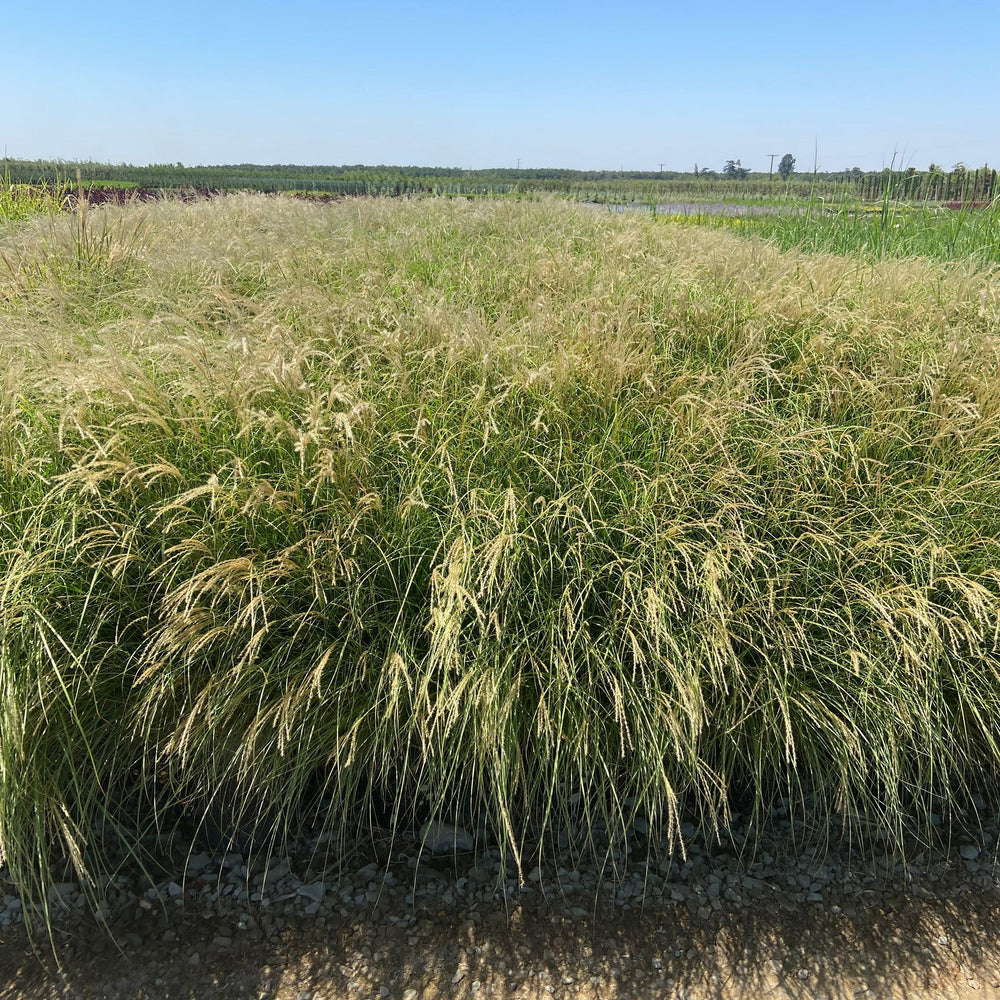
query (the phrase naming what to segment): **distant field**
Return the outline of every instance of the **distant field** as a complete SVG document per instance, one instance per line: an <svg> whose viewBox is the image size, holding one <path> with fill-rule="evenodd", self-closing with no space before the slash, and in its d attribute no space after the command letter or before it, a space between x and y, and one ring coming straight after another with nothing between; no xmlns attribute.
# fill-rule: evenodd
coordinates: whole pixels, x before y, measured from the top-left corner
<svg viewBox="0 0 1000 1000"><path fill-rule="evenodd" d="M890 169L865 173L859 170L817 173L793 173L787 180L762 174L728 178L718 171L702 170L699 174L670 171L585 171L546 169L465 170L454 168L363 166L234 165L185 167L177 163L142 166L82 162L2 160L0 176L16 183L57 187L74 184L79 173L84 186L106 190L138 189L147 192L182 191L252 191L269 193L296 191L339 196L410 196L423 195L475 197L555 195L579 201L614 204L696 201L783 202L821 199L834 200L879 201L886 195L897 200L915 202L989 202L997 190L997 172L988 167L933 172Z"/></svg>
<svg viewBox="0 0 1000 1000"><path fill-rule="evenodd" d="M660 216L663 222L727 229L742 236L764 239L781 248L851 256L871 261L888 258L922 258L941 262L958 261L990 268L1000 264L1000 200L983 204L910 204L885 198L881 204L867 205L853 199L829 202L816 200L806 204L753 212L714 213L694 211L682 216Z"/></svg>
<svg viewBox="0 0 1000 1000"><path fill-rule="evenodd" d="M330 204L238 195L68 212L0 228L0 854L18 877L39 883L50 860L68 857L87 883L120 844L140 855L143 834L180 822L282 826L316 805L343 848L375 822L392 828L428 814L487 827L513 854L561 830L582 845L598 825L617 837L638 817L666 836L688 815L711 826L737 808L764 821L779 796L823 834L907 840L976 789L995 792L1000 753L1000 295L995 272L958 253L945 263L797 252L715 229L546 201L352 200Z"/></svg>

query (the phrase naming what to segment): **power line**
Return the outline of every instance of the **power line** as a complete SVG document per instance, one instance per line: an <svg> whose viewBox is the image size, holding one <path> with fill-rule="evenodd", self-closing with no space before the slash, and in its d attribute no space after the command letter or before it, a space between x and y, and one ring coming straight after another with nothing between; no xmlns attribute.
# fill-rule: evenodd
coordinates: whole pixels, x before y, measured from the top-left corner
<svg viewBox="0 0 1000 1000"><path fill-rule="evenodd" d="M773 162L775 158L782 154L764 154L770 156L769 180L773 179Z"/></svg>

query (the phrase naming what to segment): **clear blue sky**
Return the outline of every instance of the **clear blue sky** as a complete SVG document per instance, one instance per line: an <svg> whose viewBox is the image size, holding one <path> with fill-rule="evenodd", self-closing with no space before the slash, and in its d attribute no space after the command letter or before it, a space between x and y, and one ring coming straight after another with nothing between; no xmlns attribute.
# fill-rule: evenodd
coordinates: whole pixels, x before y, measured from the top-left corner
<svg viewBox="0 0 1000 1000"><path fill-rule="evenodd" d="M997 84L998 1L949 3L844 0L838 3L637 2L619 12L609 4L578 2L449 3L436 0L366 3L230 0L71 3L53 0L37 5L7 0L0 5L0 149L13 157L185 163L374 163L482 167L523 165L601 169L714 168L735 157L755 171L768 169L768 153L794 153L799 170L811 169L817 145L819 169L878 168L893 160L924 169L930 162L1000 165L1000 103Z"/></svg>

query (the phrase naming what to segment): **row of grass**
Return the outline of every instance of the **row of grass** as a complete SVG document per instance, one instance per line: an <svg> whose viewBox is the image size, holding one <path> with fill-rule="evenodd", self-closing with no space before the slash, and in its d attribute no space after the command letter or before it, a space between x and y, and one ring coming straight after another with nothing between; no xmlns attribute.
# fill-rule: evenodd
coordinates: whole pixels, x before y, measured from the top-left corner
<svg viewBox="0 0 1000 1000"><path fill-rule="evenodd" d="M144 166L87 162L3 160L0 170L18 183L58 186L67 179L81 178L84 186L108 187L129 186L145 190L192 190L273 192L299 190L342 195L497 195L542 193L584 201L624 204L634 201L729 200L807 198L816 194L838 198L846 192L876 198L886 185L905 192L909 199L933 192L934 198L982 198L995 180L989 168L934 175L887 170L872 174L794 174L786 180L759 174L736 180L703 169L702 174L670 171L582 171L551 169L507 169L465 170L458 168L367 166L362 165L322 166L252 164L185 167L179 164L152 164Z"/></svg>
<svg viewBox="0 0 1000 1000"><path fill-rule="evenodd" d="M242 195L193 204L165 203L43 219L0 236L7 267L0 280L0 856L27 894L40 893L55 861L70 863L92 889L120 850L142 859L144 836L179 820L284 832L314 804L343 851L375 821L402 829L423 815L485 824L513 855L568 830L583 850L619 839L638 815L669 839L686 813L713 827L737 807L761 819L784 796L826 832L875 830L899 843L945 799L958 803L1000 764L1000 407L996 284L974 267L811 257L712 231L543 203L355 202L325 205Z"/></svg>
<svg viewBox="0 0 1000 1000"><path fill-rule="evenodd" d="M729 217L695 212L679 220L685 223L732 229L739 234L768 240L781 248L850 256L870 261L890 257L924 258L938 262L965 261L987 268L1000 265L1000 198L982 206L963 202L952 206L898 202L887 195L880 204L864 204L853 198L839 198L832 201L812 199L805 204L787 203L779 210L767 213L750 213ZM671 222L670 215L660 217Z"/></svg>
<svg viewBox="0 0 1000 1000"><path fill-rule="evenodd" d="M562 195L596 203L648 203L660 219L735 229L739 233L769 240L781 247L878 259L884 257L926 257L937 261L964 260L987 266L1000 264L1000 199L986 203L960 202L950 205L899 200L897 186L890 182L884 187L880 203L861 202L850 189L825 188L822 183L803 181L750 189L703 184L689 190L672 181L674 188L649 187L649 191L613 193L577 190ZM63 182L47 186L20 185L0 176L0 224L16 223L33 216L75 207L89 190L99 185L103 190L124 192L135 183L83 181L78 174L76 189ZM546 197L544 184L538 180L533 187L471 190L459 196L539 200ZM681 217L660 212L651 191L663 198L665 191L697 199ZM700 202L723 197L728 208L745 205L769 209L737 214L699 210ZM327 199L331 197L315 190L301 189L285 193ZM404 191L374 188L369 193L400 194Z"/></svg>

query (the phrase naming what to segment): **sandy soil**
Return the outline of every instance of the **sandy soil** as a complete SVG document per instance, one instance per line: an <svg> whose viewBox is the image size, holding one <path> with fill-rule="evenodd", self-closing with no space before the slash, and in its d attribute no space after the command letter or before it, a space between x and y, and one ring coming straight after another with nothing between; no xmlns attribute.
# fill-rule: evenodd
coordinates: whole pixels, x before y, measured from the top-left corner
<svg viewBox="0 0 1000 1000"><path fill-rule="evenodd" d="M169 998L250 997L289 1000L378 997L406 1000L469 997L520 1000L680 997L695 1000L762 997L895 998L1000 997L1000 894L980 891L945 899L878 896L848 912L780 901L755 908L721 907L704 920L684 906L649 905L640 913L602 905L583 916L560 899L465 910L427 907L409 929L392 926L381 904L347 919L297 916L270 938L259 926L240 932L216 913L152 909L118 917L112 928L118 945L91 922L58 931L59 968L47 941L31 944L22 929L9 929L0 945L0 999L40 998Z"/></svg>

